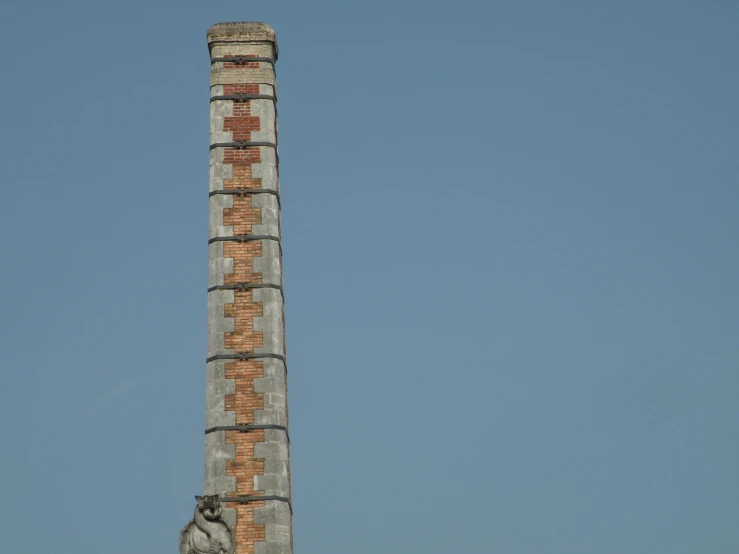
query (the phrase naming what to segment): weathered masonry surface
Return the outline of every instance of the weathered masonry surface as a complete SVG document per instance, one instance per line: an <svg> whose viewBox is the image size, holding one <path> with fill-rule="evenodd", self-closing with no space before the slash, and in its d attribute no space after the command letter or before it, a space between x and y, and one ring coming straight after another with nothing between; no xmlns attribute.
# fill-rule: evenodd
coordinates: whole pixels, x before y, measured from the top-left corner
<svg viewBox="0 0 739 554"><path fill-rule="evenodd" d="M223 23L210 28L207 35L212 65L210 80L210 214L205 479L205 495L219 494L225 504L223 519L233 528L237 554L291 554L292 550L287 396L285 351L277 139L275 67L278 51L274 31L263 23Z"/></svg>

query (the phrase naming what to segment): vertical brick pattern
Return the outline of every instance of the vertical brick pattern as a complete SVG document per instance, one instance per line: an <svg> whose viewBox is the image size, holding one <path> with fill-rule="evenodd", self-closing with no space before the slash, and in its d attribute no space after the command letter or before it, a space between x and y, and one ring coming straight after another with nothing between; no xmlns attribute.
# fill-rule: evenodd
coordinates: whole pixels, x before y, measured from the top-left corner
<svg viewBox="0 0 739 554"><path fill-rule="evenodd" d="M211 432L206 435L205 493L225 496L269 496L290 497L289 446L286 433L278 428L243 432L231 430ZM244 424L267 424L288 426L286 366L280 359L262 358L236 361L218 360L207 363L206 428ZM243 141L277 143L276 94L273 64L261 60L247 63L213 62L211 73L211 97L245 94L269 97L243 101L211 100L211 144ZM208 356L243 352L285 355L284 336L284 304L281 291L274 287L242 290L210 290L208 297ZM292 533L290 505L278 499L245 503L228 503L223 516L233 529L236 539L236 554L292 554ZM280 243L274 239L243 242L221 241L209 245L209 287L242 283L282 285L282 255ZM219 147L211 149L210 190L265 189L279 193L277 151L272 146L255 146L245 148ZM233 237L237 235L259 235L280 236L278 196L263 193L240 195L210 195L210 237ZM216 25L207 32L211 58L244 57L277 58L277 47L273 30L262 23L229 23Z"/></svg>

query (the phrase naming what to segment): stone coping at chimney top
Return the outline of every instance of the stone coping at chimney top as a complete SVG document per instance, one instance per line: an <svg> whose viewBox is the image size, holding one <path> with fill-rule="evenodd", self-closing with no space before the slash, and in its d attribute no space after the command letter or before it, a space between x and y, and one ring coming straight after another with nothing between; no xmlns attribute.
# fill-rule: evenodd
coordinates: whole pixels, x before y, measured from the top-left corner
<svg viewBox="0 0 739 554"><path fill-rule="evenodd" d="M228 22L224 23L217 23L208 29L207 34L209 49L216 43L253 42L270 42L274 44L275 54L275 59L277 56L277 42L275 33L271 26L261 22Z"/></svg>

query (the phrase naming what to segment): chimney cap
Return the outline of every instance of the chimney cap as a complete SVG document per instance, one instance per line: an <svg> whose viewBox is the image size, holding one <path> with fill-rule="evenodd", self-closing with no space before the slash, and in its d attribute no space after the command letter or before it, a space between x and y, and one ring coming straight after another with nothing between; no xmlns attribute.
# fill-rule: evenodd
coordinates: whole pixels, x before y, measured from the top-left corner
<svg viewBox="0 0 739 554"><path fill-rule="evenodd" d="M275 33L271 26L265 23L259 22L226 22L222 23L218 23L209 28L207 32L209 50L215 43L262 42L269 42L273 43L276 59L278 50Z"/></svg>
<svg viewBox="0 0 739 554"><path fill-rule="evenodd" d="M226 42L264 40L274 42L276 41L274 30L268 24L260 22L226 22L222 23L217 23L208 29L207 34L209 44L215 42L228 41Z"/></svg>

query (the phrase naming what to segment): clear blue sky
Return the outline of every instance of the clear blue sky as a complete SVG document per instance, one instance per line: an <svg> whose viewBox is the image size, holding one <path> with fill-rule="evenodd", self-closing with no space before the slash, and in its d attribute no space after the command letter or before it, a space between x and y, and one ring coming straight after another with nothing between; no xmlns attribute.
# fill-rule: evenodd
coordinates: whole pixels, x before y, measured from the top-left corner
<svg viewBox="0 0 739 554"><path fill-rule="evenodd" d="M207 283L208 63L205 30L215 22L261 20L273 25L279 38L280 143L296 554L642 554L736 554L739 550L739 180L739 3L728 1L418 1L126 2L6 0L0 4L0 46L4 55L0 93L0 330L2 423L0 528L4 550L32 554L172 554L202 486Z"/></svg>

